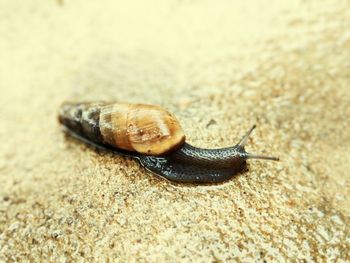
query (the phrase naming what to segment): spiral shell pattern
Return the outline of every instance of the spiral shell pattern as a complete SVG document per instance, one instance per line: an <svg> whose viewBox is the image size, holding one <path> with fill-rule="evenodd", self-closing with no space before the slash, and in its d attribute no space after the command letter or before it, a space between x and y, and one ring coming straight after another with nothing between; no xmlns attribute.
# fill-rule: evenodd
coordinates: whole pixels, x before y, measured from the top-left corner
<svg viewBox="0 0 350 263"><path fill-rule="evenodd" d="M185 135L177 119L167 111L161 107L153 105L118 103L92 102L90 103L65 103L61 106L59 114L59 122L67 128L81 136L98 144L104 144L112 146L116 148L153 156L158 156L166 154L177 149L182 146L185 141Z"/></svg>

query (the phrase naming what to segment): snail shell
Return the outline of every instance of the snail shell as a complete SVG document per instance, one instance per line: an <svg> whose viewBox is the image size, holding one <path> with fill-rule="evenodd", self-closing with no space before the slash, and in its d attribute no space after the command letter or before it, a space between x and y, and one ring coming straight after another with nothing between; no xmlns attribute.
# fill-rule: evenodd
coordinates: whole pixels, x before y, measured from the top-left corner
<svg viewBox="0 0 350 263"><path fill-rule="evenodd" d="M278 160L278 158L251 154L245 151L245 146L251 133L255 129L255 124L237 144L230 147L218 149L204 149L195 147L185 142L185 135L177 119L166 110L158 106L138 104L108 103L104 102L72 103L67 102L61 105L59 116L59 122L65 127L68 134L92 146L138 159L146 169L169 180L180 182L213 183L222 182L229 179L244 168L247 159L257 159Z"/></svg>
<svg viewBox="0 0 350 263"><path fill-rule="evenodd" d="M125 104L121 103L115 104L108 104L101 102L95 103L66 103L62 105L58 120L67 127L82 136L88 138L97 143L109 145L119 149L155 156L163 155L180 147L185 141L185 136L181 127L177 119L167 111L159 106L138 104Z"/></svg>

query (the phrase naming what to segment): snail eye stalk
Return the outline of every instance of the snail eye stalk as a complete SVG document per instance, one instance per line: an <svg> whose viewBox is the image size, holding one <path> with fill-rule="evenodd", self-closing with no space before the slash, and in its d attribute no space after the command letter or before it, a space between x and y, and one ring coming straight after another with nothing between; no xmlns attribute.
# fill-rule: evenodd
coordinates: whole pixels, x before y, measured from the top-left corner
<svg viewBox="0 0 350 263"><path fill-rule="evenodd" d="M259 159L270 160L279 161L279 159L278 157L266 156L261 155L253 154L246 152L245 152L244 148L247 143L248 140L253 131L256 127L256 125L253 125L243 137L237 145L237 146L235 147L240 148L244 151L243 156L248 159Z"/></svg>

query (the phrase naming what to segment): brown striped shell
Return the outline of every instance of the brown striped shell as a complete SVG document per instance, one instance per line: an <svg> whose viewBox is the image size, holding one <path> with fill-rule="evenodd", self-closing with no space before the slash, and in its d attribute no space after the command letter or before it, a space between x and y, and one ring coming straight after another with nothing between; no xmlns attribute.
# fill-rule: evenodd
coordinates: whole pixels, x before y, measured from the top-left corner
<svg viewBox="0 0 350 263"><path fill-rule="evenodd" d="M97 143L109 145L121 149L129 151L134 151L143 154L158 156L177 149L185 142L185 135L177 119L162 107L152 105L136 104L116 103L110 104L102 103L64 103L61 108L59 115L59 121L68 128L80 135Z"/></svg>

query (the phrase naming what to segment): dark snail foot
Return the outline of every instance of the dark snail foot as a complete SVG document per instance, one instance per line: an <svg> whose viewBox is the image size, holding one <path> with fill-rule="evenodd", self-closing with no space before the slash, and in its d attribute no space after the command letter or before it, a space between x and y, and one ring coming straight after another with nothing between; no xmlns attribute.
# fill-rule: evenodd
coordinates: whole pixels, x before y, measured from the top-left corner
<svg viewBox="0 0 350 263"><path fill-rule="evenodd" d="M184 162L179 162L178 160L174 160L169 156L165 157L143 156L139 156L139 160L142 166L148 170L171 181L179 182L184 183L218 183L226 181L230 179L245 168L245 162L241 163L241 165L230 168L222 169L214 168L216 169L194 165Z"/></svg>
<svg viewBox="0 0 350 263"><path fill-rule="evenodd" d="M136 153L122 150L106 145L97 144L64 127L63 128L64 132L68 135L78 140L83 142L89 146L97 149L109 152L125 157L133 158L139 161L145 169L157 175L165 178L171 181L186 183L219 183L228 180L245 168L245 161L242 165L226 169L211 169L207 167L202 167L185 162L183 162L176 160L171 156L160 157L140 155Z"/></svg>
<svg viewBox="0 0 350 263"><path fill-rule="evenodd" d="M122 150L106 145L98 144L66 128L65 132L71 136L85 143L98 149L108 151L113 153L119 155L136 159L140 162L143 167L150 171L171 181L186 183L218 183L226 181L244 169L247 159L256 159L279 160L276 157L264 156L247 153L244 148L248 138L255 127L254 125L236 146L219 149L203 149L192 146L186 143L179 149L167 155L158 157L143 155L133 152Z"/></svg>

